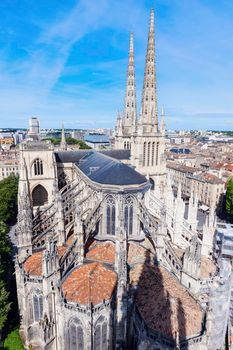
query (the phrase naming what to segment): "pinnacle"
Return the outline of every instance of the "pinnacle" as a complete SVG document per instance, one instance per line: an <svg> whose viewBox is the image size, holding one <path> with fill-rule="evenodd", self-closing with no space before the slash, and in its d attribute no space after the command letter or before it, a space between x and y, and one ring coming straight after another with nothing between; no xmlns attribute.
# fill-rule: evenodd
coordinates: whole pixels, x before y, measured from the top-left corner
<svg viewBox="0 0 233 350"><path fill-rule="evenodd" d="M130 54L134 54L134 35L132 31L130 34L130 45L129 52Z"/></svg>
<svg viewBox="0 0 233 350"><path fill-rule="evenodd" d="M154 9L151 9L150 14L150 24L149 31L150 33L154 33Z"/></svg>

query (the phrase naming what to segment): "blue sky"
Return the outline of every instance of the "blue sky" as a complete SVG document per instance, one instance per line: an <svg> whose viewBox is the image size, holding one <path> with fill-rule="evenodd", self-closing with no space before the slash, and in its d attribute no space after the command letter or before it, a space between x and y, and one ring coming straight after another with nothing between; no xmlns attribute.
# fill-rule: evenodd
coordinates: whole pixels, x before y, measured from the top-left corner
<svg viewBox="0 0 233 350"><path fill-rule="evenodd" d="M59 127L63 121L66 128L101 127L112 127L115 123L117 111L123 108L129 36L131 30L135 35L135 54L138 106L140 102L147 38L149 11L151 7L155 7L156 23L157 79L159 109L164 104L166 115L166 128L193 129L233 129L233 1L227 0L98 0L39 0L1 0L0 5L1 20L0 27L0 127L27 127L28 116L39 116L42 127Z"/></svg>

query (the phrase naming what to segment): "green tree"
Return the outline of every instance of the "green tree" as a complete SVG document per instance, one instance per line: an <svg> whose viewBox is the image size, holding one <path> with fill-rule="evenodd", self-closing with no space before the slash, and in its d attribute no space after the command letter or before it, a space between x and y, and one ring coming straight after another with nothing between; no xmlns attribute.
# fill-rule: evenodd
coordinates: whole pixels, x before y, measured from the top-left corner
<svg viewBox="0 0 233 350"><path fill-rule="evenodd" d="M230 179L227 183L226 200L226 212L231 215L233 215L233 180Z"/></svg>
<svg viewBox="0 0 233 350"><path fill-rule="evenodd" d="M79 145L80 147L80 149L91 149L91 147L87 145L84 141L75 139L70 137L67 137L66 139L66 143L69 145ZM61 139L59 138L48 138L44 139L47 140L51 141L54 145L59 145L61 141Z"/></svg>
<svg viewBox="0 0 233 350"><path fill-rule="evenodd" d="M17 208L17 204L18 182L18 177L13 174L1 181L0 182L0 221L2 221L6 223L10 220L16 218Z"/></svg>
<svg viewBox="0 0 233 350"><path fill-rule="evenodd" d="M8 312L9 312L11 303L8 301L9 293L6 291L4 282L0 280L0 340L1 338L1 332L7 320Z"/></svg>

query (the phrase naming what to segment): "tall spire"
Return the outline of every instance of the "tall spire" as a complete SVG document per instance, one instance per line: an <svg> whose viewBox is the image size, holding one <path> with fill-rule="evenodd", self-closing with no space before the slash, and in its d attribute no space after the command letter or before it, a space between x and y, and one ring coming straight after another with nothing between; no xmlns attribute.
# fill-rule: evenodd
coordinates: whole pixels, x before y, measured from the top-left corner
<svg viewBox="0 0 233 350"><path fill-rule="evenodd" d="M129 133L130 131L132 126L136 124L136 84L135 75L134 54L134 36L132 32L130 35L129 55L128 62L127 78L126 83L125 104L124 109L123 128L124 126L126 133L128 128Z"/></svg>
<svg viewBox="0 0 233 350"><path fill-rule="evenodd" d="M156 78L155 55L155 49L154 26L154 10L152 9L150 13L150 23L149 28L147 50L145 67L144 76L143 90L142 97L142 124L145 125L155 126L156 130L158 129L158 117L157 106L156 83Z"/></svg>
<svg viewBox="0 0 233 350"><path fill-rule="evenodd" d="M67 148L66 140L65 137L64 124L62 124L61 140L60 146L61 150L66 150Z"/></svg>

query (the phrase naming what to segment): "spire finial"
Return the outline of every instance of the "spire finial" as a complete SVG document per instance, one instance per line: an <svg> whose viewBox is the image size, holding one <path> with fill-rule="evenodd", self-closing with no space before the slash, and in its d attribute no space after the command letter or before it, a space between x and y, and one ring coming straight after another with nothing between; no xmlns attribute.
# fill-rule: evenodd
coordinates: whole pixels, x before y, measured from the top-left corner
<svg viewBox="0 0 233 350"><path fill-rule="evenodd" d="M152 8L150 12L150 24L149 31L150 33L154 33L154 9Z"/></svg>
<svg viewBox="0 0 233 350"><path fill-rule="evenodd" d="M134 55L134 35L132 31L130 34L130 44L129 53Z"/></svg>

